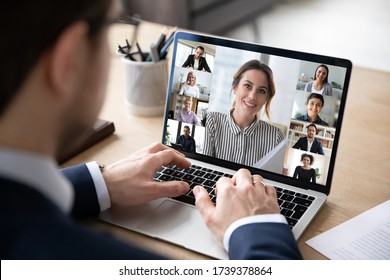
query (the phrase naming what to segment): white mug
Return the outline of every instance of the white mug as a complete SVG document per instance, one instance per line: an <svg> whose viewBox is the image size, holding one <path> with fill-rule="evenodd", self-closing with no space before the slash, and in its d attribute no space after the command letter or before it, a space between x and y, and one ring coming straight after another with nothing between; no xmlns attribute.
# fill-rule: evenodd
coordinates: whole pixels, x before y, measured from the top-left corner
<svg viewBox="0 0 390 280"><path fill-rule="evenodd" d="M125 91L126 89L125 99L126 105L130 113L139 116L146 116L150 117L163 115L165 107L168 77L168 63L166 59L156 62L144 62L134 61L124 57L121 58L124 67L125 83Z"/></svg>

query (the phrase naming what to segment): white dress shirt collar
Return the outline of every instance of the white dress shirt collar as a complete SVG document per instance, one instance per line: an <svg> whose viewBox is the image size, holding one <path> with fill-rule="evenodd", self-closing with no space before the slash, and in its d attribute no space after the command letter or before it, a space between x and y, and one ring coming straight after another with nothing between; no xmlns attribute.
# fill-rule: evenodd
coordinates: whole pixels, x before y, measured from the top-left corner
<svg viewBox="0 0 390 280"><path fill-rule="evenodd" d="M7 149L0 147L0 176L6 178L23 183L29 186L43 194L65 212L70 212L73 206L74 194L73 188L68 180L59 173L57 164L54 159L38 154L30 153L23 151Z"/></svg>

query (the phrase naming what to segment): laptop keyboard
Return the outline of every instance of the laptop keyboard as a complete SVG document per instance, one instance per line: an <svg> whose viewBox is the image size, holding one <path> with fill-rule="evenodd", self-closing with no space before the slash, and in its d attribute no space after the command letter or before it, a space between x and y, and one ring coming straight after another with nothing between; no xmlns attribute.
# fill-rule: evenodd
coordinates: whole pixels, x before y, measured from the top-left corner
<svg viewBox="0 0 390 280"><path fill-rule="evenodd" d="M230 177L230 178L234 175L203 167L196 165L192 165L189 169L185 169L172 165L174 166L164 166L155 174L154 179L157 181L164 181L181 180L186 182L190 185L190 190L187 194L176 197L172 197L172 199L195 205L195 199L192 190L196 185L202 185L209 193L211 199L214 204L216 203L216 198L214 189L218 180L221 176ZM315 197L290 190L284 189L280 187L274 186L276 190L279 205L281 210L281 214L285 216L288 223L291 228L295 226L295 225L315 199Z"/></svg>

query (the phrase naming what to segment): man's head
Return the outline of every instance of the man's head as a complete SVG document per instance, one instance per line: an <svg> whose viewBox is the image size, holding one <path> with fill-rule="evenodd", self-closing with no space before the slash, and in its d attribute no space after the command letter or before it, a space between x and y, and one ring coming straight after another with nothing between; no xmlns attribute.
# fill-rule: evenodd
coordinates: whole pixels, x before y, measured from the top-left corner
<svg viewBox="0 0 390 280"><path fill-rule="evenodd" d="M191 112L192 101L190 99L186 99L184 103L184 107L185 111L189 112L190 110Z"/></svg>
<svg viewBox="0 0 390 280"><path fill-rule="evenodd" d="M186 125L187 126L184 126L183 130L183 134L186 138L187 137L190 135L190 127Z"/></svg>
<svg viewBox="0 0 390 280"><path fill-rule="evenodd" d="M109 54L107 40L107 22L115 17L112 13L113 0L98 0L94 1L82 0L52 1L48 0L28 1L17 0L8 2L1 8L0 27L0 36L7 40L0 45L1 62L0 67L0 74L2 78L0 85L0 123L5 127L13 127L14 135L20 134L23 126L30 127L28 139L23 141L45 141L53 146L48 148L52 156L60 149L67 147L76 140L94 123L103 103L109 62ZM0 138L1 143L6 144L10 141L11 133ZM37 145L30 143L30 149L35 150Z"/></svg>
<svg viewBox="0 0 390 280"><path fill-rule="evenodd" d="M201 46L197 46L199 47L196 47L195 51L195 55L194 53L196 59L198 59L202 57L204 53L204 48Z"/></svg>
<svg viewBox="0 0 390 280"><path fill-rule="evenodd" d="M0 52L2 56L0 67L0 74L2 78L2 82L0 85L0 115L4 112L4 108L12 100L31 70L45 52L53 48L61 33L74 22L81 21L86 23L88 27L88 35L91 39L98 34L106 18L106 14L112 0L103 0L95 1L92 6L90 1L86 0L56 1L44 0L32 1L16 0L14 1L7 1L7 4L3 5L0 20L0 34L4 41L0 46Z"/></svg>
<svg viewBox="0 0 390 280"><path fill-rule="evenodd" d="M307 127L307 137L310 139L314 139L315 136L317 131L317 128L315 124L309 124Z"/></svg>

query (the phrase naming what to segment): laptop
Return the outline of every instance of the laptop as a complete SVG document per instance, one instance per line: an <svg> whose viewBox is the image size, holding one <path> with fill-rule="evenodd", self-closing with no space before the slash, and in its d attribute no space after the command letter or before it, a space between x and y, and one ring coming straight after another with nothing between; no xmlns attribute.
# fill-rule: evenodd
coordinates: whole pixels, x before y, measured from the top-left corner
<svg viewBox="0 0 390 280"><path fill-rule="evenodd" d="M211 199L215 202L214 185L220 176L232 176L239 168L247 168L254 174L260 174L267 183L276 187L281 212L286 218L297 240L324 204L330 192L352 66L350 60L266 46L209 35L180 31L174 37L164 121L162 129L162 143L184 153L192 164L191 168L184 170L176 166L166 166L154 175L156 180L185 180L192 186L199 184L204 185L209 191ZM267 153L250 164L217 157L207 153L206 145L207 127L207 117L210 112L229 114L235 96L231 91L233 76L242 64L255 58L266 64L272 69L276 88L276 93L270 105L270 118L260 111L259 119L278 128L284 137L282 141L270 149ZM100 214L101 220L172 243L217 259L228 259L227 252L216 242L204 223L194 204L195 200L191 192L180 197L159 199L144 205L110 209ZM328 83L332 86L331 95L323 95L324 103L320 113L322 124L317 124L315 139L320 142L323 148L323 154L314 153L293 147L298 140L307 135L307 126L311 123L300 119L307 111L307 99L310 94L305 88L308 83L314 79L316 68L324 64L328 69ZM197 46L203 46L205 52L203 56L212 72L182 67L188 56L194 53ZM308 182L294 176L296 168L301 165L302 154L311 155L315 159L311 166L316 172ZM175 144L185 125L189 127L196 144L196 152L192 153L182 151L181 146ZM186 99L192 100L192 111L199 117L200 125L177 120L177 114L182 108ZM197 96L181 94L180 87L185 80L189 71L195 73L198 92Z"/></svg>

